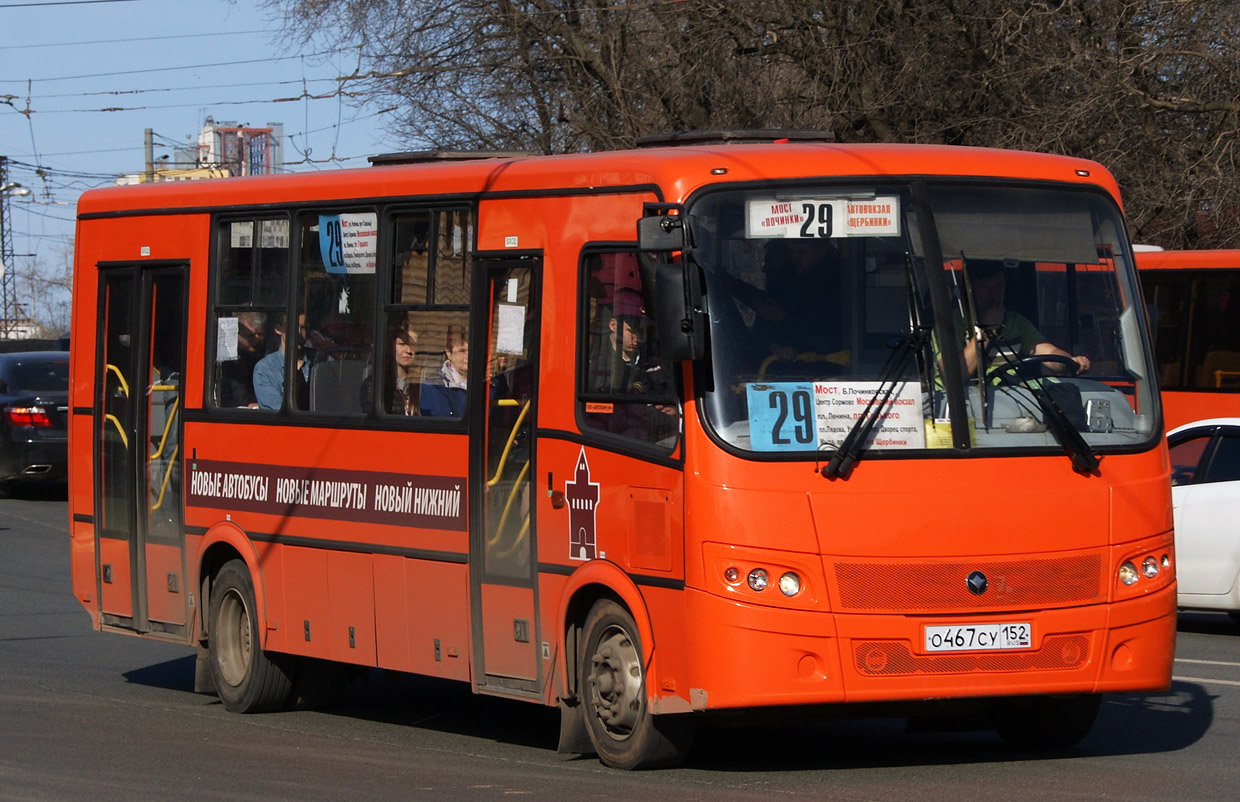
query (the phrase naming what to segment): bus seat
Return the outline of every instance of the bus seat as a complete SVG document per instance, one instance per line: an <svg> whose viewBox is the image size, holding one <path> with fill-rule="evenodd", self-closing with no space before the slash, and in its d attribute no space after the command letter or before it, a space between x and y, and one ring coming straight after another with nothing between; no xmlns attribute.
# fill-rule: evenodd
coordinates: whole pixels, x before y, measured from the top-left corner
<svg viewBox="0 0 1240 802"><path fill-rule="evenodd" d="M359 414L361 410L360 399L360 391L366 361L359 359L340 359L314 363L311 369L309 380L310 410L318 412L340 415Z"/></svg>

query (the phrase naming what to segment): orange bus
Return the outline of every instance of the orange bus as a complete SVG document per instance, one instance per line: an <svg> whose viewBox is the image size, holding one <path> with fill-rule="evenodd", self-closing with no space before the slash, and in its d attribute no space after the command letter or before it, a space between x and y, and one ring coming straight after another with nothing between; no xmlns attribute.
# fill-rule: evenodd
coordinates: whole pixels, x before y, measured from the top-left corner
<svg viewBox="0 0 1240 802"><path fill-rule="evenodd" d="M1135 256L1154 331L1155 352L1167 430L1198 420L1240 415L1240 305L1240 250L1162 251L1139 251Z"/></svg>
<svg viewBox="0 0 1240 802"><path fill-rule="evenodd" d="M1069 745L1089 732L1102 694L1167 688L1175 633L1175 577L1167 462L1150 342L1115 182L1103 167L1081 159L979 149L834 144L800 138L720 134L652 139L633 151L536 157L425 153L378 158L367 169L102 189L83 194L78 207L73 323L70 511L73 589L97 628L197 647L196 689L216 691L229 711L255 712L326 699L347 670L383 669L465 681L477 692L559 707L562 749L626 768L675 764L704 716L745 709L920 712L944 703L970 710L1019 745ZM1001 277L1005 320L987 319Z"/></svg>

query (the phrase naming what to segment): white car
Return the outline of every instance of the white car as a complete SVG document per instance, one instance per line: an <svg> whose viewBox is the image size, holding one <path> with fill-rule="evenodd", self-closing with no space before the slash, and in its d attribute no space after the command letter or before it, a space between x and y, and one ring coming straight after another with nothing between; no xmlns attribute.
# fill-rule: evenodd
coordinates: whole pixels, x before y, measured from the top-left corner
<svg viewBox="0 0 1240 802"><path fill-rule="evenodd" d="M1171 465L1177 563L1178 605L1182 608L1227 611L1240 622L1240 418L1219 418L1198 421L1175 428L1168 435Z"/></svg>

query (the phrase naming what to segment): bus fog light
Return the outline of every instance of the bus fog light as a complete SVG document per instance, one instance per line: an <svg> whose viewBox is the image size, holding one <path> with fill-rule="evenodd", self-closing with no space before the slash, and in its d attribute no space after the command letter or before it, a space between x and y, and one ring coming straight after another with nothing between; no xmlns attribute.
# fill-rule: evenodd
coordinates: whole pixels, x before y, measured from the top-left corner
<svg viewBox="0 0 1240 802"><path fill-rule="evenodd" d="M1141 571L1144 577L1148 579L1152 579L1158 575L1160 568L1157 559L1150 555L1143 560Z"/></svg>
<svg viewBox="0 0 1240 802"><path fill-rule="evenodd" d="M790 597L796 596L801 591L801 585L799 577L794 572L787 572L782 574L779 580L779 589L785 596Z"/></svg>
<svg viewBox="0 0 1240 802"><path fill-rule="evenodd" d="M748 584L751 589L755 591L762 591L768 586L768 574L764 569L756 568L751 571L748 576Z"/></svg>
<svg viewBox="0 0 1240 802"><path fill-rule="evenodd" d="M724 573L724 578L727 583L731 585L739 584L740 578L739 570L733 566L727 568Z"/></svg>
<svg viewBox="0 0 1240 802"><path fill-rule="evenodd" d="M1170 567L1170 559L1168 555L1164 554L1161 558L1161 566L1165 569Z"/></svg>
<svg viewBox="0 0 1240 802"><path fill-rule="evenodd" d="M1138 580L1139 576L1136 567L1130 562L1126 561L1120 567L1118 573L1118 577L1122 584L1126 586L1131 586Z"/></svg>

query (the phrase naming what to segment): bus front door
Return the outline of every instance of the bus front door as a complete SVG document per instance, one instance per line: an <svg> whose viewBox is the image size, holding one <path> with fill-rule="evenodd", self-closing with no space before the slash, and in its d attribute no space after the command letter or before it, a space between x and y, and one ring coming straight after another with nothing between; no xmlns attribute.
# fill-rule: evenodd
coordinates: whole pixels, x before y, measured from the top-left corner
<svg viewBox="0 0 1240 802"><path fill-rule="evenodd" d="M180 436L181 382L185 357L185 268L184 264L149 264L104 266L100 268L99 333L100 341L96 366L94 414L95 445L93 463L98 595L102 623L139 632L185 633L189 605L185 577L182 513Z"/></svg>
<svg viewBox="0 0 1240 802"><path fill-rule="evenodd" d="M487 388L474 405L474 431L483 431L483 437L474 439L471 497L473 501L470 568L475 687L494 693L525 696L536 694L541 683L540 670L533 512L535 393L538 323L536 283L538 261L531 258L484 261L486 295L474 308L487 309L488 321L484 332L476 331L471 350L486 360L471 359L471 386Z"/></svg>

